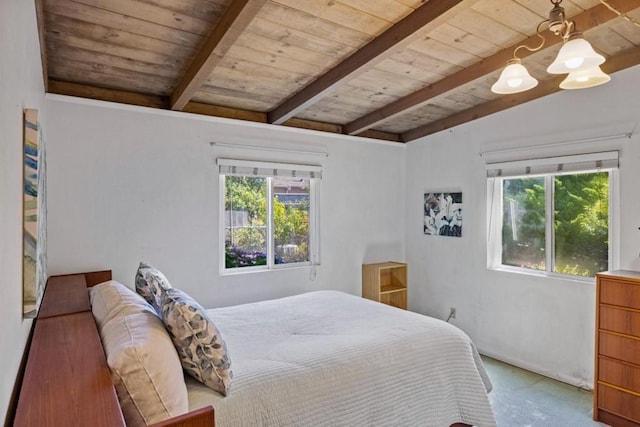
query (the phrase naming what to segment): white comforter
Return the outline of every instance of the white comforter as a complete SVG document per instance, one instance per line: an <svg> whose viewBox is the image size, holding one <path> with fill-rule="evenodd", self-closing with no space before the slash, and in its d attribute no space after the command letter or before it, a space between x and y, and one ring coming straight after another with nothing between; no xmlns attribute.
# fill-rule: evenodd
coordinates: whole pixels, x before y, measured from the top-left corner
<svg viewBox="0 0 640 427"><path fill-rule="evenodd" d="M227 343L234 375L229 395L224 397L191 379L187 379L190 411L210 404L215 408L216 426L421 426L445 427L457 422L480 426L494 426L495 421L487 395L491 385L478 354L470 339L459 329L442 321L394 308L340 292L319 291L281 299L209 310L209 314L220 329Z"/></svg>

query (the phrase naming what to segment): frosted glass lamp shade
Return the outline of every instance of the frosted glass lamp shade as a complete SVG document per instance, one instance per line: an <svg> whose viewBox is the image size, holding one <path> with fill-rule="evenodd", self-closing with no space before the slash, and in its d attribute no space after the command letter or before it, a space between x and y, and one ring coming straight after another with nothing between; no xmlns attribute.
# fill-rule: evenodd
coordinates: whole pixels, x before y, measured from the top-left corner
<svg viewBox="0 0 640 427"><path fill-rule="evenodd" d="M594 51L589 42L581 38L576 38L568 41L563 45L553 63L547 68L547 72L554 74L566 74L591 68L602 64L606 60L603 56Z"/></svg>
<svg viewBox="0 0 640 427"><path fill-rule="evenodd" d="M498 81L491 87L491 91L498 94L512 94L522 92L533 88L538 85L538 81L530 75L526 68L522 65L518 59L511 60L502 72Z"/></svg>
<svg viewBox="0 0 640 427"><path fill-rule="evenodd" d="M560 88L565 89L579 89L593 87L609 82L612 78L602 71L599 66L597 66L584 70L570 73L564 81L560 84Z"/></svg>

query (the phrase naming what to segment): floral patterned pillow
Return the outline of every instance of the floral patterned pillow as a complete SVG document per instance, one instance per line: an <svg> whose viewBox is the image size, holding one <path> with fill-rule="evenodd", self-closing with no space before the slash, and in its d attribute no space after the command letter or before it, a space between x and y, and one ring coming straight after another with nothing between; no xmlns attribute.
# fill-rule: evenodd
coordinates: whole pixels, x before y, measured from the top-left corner
<svg viewBox="0 0 640 427"><path fill-rule="evenodd" d="M160 302L162 290L170 289L171 285L164 275L160 271L153 267L142 262L140 262L135 279L135 285L137 293L141 295L146 301L150 303L159 314L161 313L161 309Z"/></svg>
<svg viewBox="0 0 640 427"><path fill-rule="evenodd" d="M220 332L202 307L187 294L177 289L170 288L162 291L161 305L162 318L177 350L183 369L192 376L210 388L217 391L226 396L232 379L231 362L227 352L226 344Z"/></svg>

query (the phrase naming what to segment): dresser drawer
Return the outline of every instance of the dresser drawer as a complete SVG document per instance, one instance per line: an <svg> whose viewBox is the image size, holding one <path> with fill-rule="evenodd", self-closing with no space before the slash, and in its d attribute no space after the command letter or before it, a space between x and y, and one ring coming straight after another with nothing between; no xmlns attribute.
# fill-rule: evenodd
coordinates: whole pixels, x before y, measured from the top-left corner
<svg viewBox="0 0 640 427"><path fill-rule="evenodd" d="M640 397L611 388L601 384L598 388L598 407L634 421L640 421Z"/></svg>
<svg viewBox="0 0 640 427"><path fill-rule="evenodd" d="M599 354L602 355L640 365L640 340L611 334L600 331L599 334L598 346Z"/></svg>
<svg viewBox="0 0 640 427"><path fill-rule="evenodd" d="M640 309L640 285L636 283L601 278L599 281L600 303Z"/></svg>
<svg viewBox="0 0 640 427"><path fill-rule="evenodd" d="M599 328L607 330L621 333L638 337L640 338L640 312L633 311L615 307L600 305Z"/></svg>
<svg viewBox="0 0 640 427"><path fill-rule="evenodd" d="M629 390L640 393L640 367L630 365L616 360L600 357L598 363L598 380Z"/></svg>

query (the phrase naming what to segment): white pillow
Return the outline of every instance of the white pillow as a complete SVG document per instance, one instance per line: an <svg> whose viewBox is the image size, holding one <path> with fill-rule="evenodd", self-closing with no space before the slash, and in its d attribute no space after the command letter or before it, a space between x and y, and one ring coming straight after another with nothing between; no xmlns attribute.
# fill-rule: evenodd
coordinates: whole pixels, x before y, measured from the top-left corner
<svg viewBox="0 0 640 427"><path fill-rule="evenodd" d="M181 364L173 344L161 320L152 312L140 312L110 320L102 329L101 336L113 380L127 426L143 426L157 422L188 412L188 397Z"/></svg>
<svg viewBox="0 0 640 427"><path fill-rule="evenodd" d="M134 313L147 312L156 313L152 306L148 303L139 295L131 289L116 281L112 280L94 286L90 288L89 293L93 314L99 331L111 320L118 317L122 317Z"/></svg>

